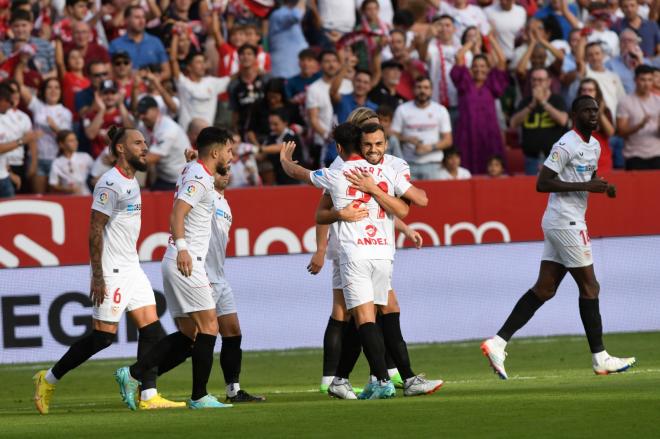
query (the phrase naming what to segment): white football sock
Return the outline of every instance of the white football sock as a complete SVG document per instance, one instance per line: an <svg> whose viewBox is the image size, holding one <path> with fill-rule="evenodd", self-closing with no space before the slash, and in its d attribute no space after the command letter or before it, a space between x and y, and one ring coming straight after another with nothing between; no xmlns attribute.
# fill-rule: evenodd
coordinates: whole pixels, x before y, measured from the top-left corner
<svg viewBox="0 0 660 439"><path fill-rule="evenodd" d="M377 382L378 380L374 375L370 375L369 378L369 382Z"/></svg>
<svg viewBox="0 0 660 439"><path fill-rule="evenodd" d="M394 369L388 369L388 373L389 377L392 377L398 374L399 373L397 368L392 368Z"/></svg>
<svg viewBox="0 0 660 439"><path fill-rule="evenodd" d="M58 383L60 381L53 375L52 370L53 369L49 369L46 374L45 376L45 380L50 384L53 385Z"/></svg>
<svg viewBox="0 0 660 439"><path fill-rule="evenodd" d="M507 341L497 335L495 335L492 340L493 340L497 347L502 348L500 349L505 349L506 345L507 345Z"/></svg>
<svg viewBox="0 0 660 439"><path fill-rule="evenodd" d="M231 383L226 386L226 391L227 397L235 397L240 389L240 384L238 383Z"/></svg>
<svg viewBox="0 0 660 439"><path fill-rule="evenodd" d="M142 401L146 401L152 398L157 395L157 389L153 388L149 388L151 389L146 389L141 391L141 395L140 398Z"/></svg>
<svg viewBox="0 0 660 439"><path fill-rule="evenodd" d="M336 385L343 385L346 380L343 378L338 377L334 377L332 381L333 384Z"/></svg>
<svg viewBox="0 0 660 439"><path fill-rule="evenodd" d="M329 386L333 381L334 376L323 376L321 381L321 385L324 386Z"/></svg>

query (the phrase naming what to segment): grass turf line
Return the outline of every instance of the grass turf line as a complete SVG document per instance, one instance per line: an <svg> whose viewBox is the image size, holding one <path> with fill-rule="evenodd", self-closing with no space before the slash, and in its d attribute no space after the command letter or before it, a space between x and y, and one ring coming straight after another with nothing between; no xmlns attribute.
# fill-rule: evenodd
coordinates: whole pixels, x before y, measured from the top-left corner
<svg viewBox="0 0 660 439"><path fill-rule="evenodd" d="M606 334L607 350L615 356L637 355L638 365L628 373L601 377L593 375L586 340L582 337L560 337L513 340L509 345L506 366L511 380L502 382L493 373L479 350L479 342L415 345L409 347L415 373L425 372L429 378L443 378L447 384L435 395L404 399L400 390L396 399L385 401L338 401L318 393L321 364L321 350L302 350L244 353L241 385L246 391L267 395L267 403L236 406L230 409L191 412L186 409L130 413L121 401L111 372L128 361L120 360L90 361L68 375L57 386L49 416L39 416L31 401L33 390L31 376L41 365L0 365L2 384L0 388L0 437L30 438L34 437L101 438L130 433L132 437L192 437L208 434L255 437L336 437L344 434L365 437L507 437L592 437L596 436L650 438L660 437L660 351L660 333ZM189 395L191 374L190 361L160 379L158 390L170 399L185 400ZM224 387L216 354L209 390L224 398ZM363 386L367 376L366 363L362 357L351 378L354 385Z"/></svg>

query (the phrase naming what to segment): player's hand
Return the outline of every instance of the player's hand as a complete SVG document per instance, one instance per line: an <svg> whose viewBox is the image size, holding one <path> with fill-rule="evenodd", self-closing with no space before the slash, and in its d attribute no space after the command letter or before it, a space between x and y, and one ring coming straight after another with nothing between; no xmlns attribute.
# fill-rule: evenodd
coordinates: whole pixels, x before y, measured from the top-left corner
<svg viewBox="0 0 660 439"><path fill-rule="evenodd" d="M296 147L296 143L292 141L289 141L284 143L281 150L280 151L280 160L282 161L286 161L295 162L293 159L293 153Z"/></svg>
<svg viewBox="0 0 660 439"><path fill-rule="evenodd" d="M420 249L422 247L423 243L423 238L420 233L419 233L415 230L409 227L405 234L406 237L414 243L416 249Z"/></svg>
<svg viewBox="0 0 660 439"><path fill-rule="evenodd" d="M607 181L600 177L597 177L587 182L586 183L586 189L588 192L599 193L603 193L607 191L608 185Z"/></svg>
<svg viewBox="0 0 660 439"><path fill-rule="evenodd" d="M184 157L185 155L186 162L190 162L197 159L198 155L197 151L192 149L186 149L184 152Z"/></svg>
<svg viewBox="0 0 660 439"><path fill-rule="evenodd" d="M313 255L307 267L308 272L313 275L318 274L321 270L324 264L325 255L325 251L321 251L317 250Z"/></svg>
<svg viewBox="0 0 660 439"><path fill-rule="evenodd" d="M193 267L192 262L192 258L187 250L182 250L177 253L177 267L181 274L186 277L190 277L192 273L192 269Z"/></svg>
<svg viewBox="0 0 660 439"><path fill-rule="evenodd" d="M368 217L369 213L368 209L363 205L355 203L351 203L346 207L337 211L339 220L347 222L356 222Z"/></svg>
<svg viewBox="0 0 660 439"><path fill-rule="evenodd" d="M352 172L347 172L345 175L350 184L351 183L354 188L364 193L372 194L379 189L378 188L374 181L372 176L367 172L360 171L356 170L352 170Z"/></svg>
<svg viewBox="0 0 660 439"><path fill-rule="evenodd" d="M92 301L94 306L99 306L103 303L106 293L106 287L104 279L102 277L98 278L93 277L91 281L90 292L89 296Z"/></svg>
<svg viewBox="0 0 660 439"><path fill-rule="evenodd" d="M617 191L616 186L612 184L608 184L607 188L606 193L609 198L616 198Z"/></svg>

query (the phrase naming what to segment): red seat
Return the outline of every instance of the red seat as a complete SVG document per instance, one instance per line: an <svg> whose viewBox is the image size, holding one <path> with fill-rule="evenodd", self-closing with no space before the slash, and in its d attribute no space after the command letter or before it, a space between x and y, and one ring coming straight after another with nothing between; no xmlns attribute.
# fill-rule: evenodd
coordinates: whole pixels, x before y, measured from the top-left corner
<svg viewBox="0 0 660 439"><path fill-rule="evenodd" d="M524 155L521 148L513 148L509 146L505 146L505 154L506 168L509 174L509 175L513 175L520 174L524 173Z"/></svg>

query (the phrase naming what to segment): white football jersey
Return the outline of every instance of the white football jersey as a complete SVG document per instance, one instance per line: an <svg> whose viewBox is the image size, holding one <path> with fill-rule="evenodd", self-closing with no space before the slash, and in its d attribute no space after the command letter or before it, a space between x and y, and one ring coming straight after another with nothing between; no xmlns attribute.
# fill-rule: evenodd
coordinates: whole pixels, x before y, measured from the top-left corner
<svg viewBox="0 0 660 439"><path fill-rule="evenodd" d="M593 175L596 170L601 151L599 142L593 136L586 143L575 130L571 130L562 136L554 145L544 165L557 173L560 180L566 182L586 182L591 180ZM583 191L579 192L566 192L550 193L548 204L542 222L542 229L586 229L585 214L587 206L588 192Z"/></svg>
<svg viewBox="0 0 660 439"><path fill-rule="evenodd" d="M141 223L141 196L139 182L134 178L128 178L117 167L113 167L99 178L94 189L92 205L92 209L108 215L109 219L104 229L103 238L102 268L104 276L109 276L140 269L136 244L140 233Z"/></svg>
<svg viewBox="0 0 660 439"><path fill-rule="evenodd" d="M194 259L203 260L207 255L211 232L211 222L214 211L215 203L214 175L200 161L192 161L185 166L177 181L177 188L175 192L175 198L183 201L193 207L184 219L184 237L188 247L188 251ZM171 259L176 259L178 253L173 239L170 235L169 244L164 257Z"/></svg>
<svg viewBox="0 0 660 439"><path fill-rule="evenodd" d="M383 157L383 164L392 168L395 172L398 178L404 177L408 182L410 180L410 167L406 161L393 155L385 154ZM338 259L339 255L338 251L339 243L337 237L337 231L338 223L336 222L331 224L329 230L328 243L326 251L326 259L331 260ZM344 163L344 162L338 155L331 164L329 169L341 169ZM328 190L323 192L329 194Z"/></svg>
<svg viewBox="0 0 660 439"><path fill-rule="evenodd" d="M357 169L368 172L372 175L376 183L390 195L401 196L412 186L404 177L398 177L391 167L382 164L372 165L359 156L354 156L350 160L346 161L339 170L326 168L310 172L310 178L315 186L326 189L331 196L336 209L342 209L352 203L364 204L369 209L369 217L356 222L337 222L336 232L339 243L339 259L342 264L352 261L368 259L373 260L382 259L393 260L395 247L394 236L394 217L381 208L374 198L368 194L364 194L352 188L344 174Z"/></svg>
<svg viewBox="0 0 660 439"><path fill-rule="evenodd" d="M231 210L226 198L215 191L216 196L214 204L214 214L211 227L211 237L208 252L206 257L205 266L208 278L211 283L218 283L224 280L224 266L226 255L226 250L229 239L229 233L232 223L232 217Z"/></svg>

